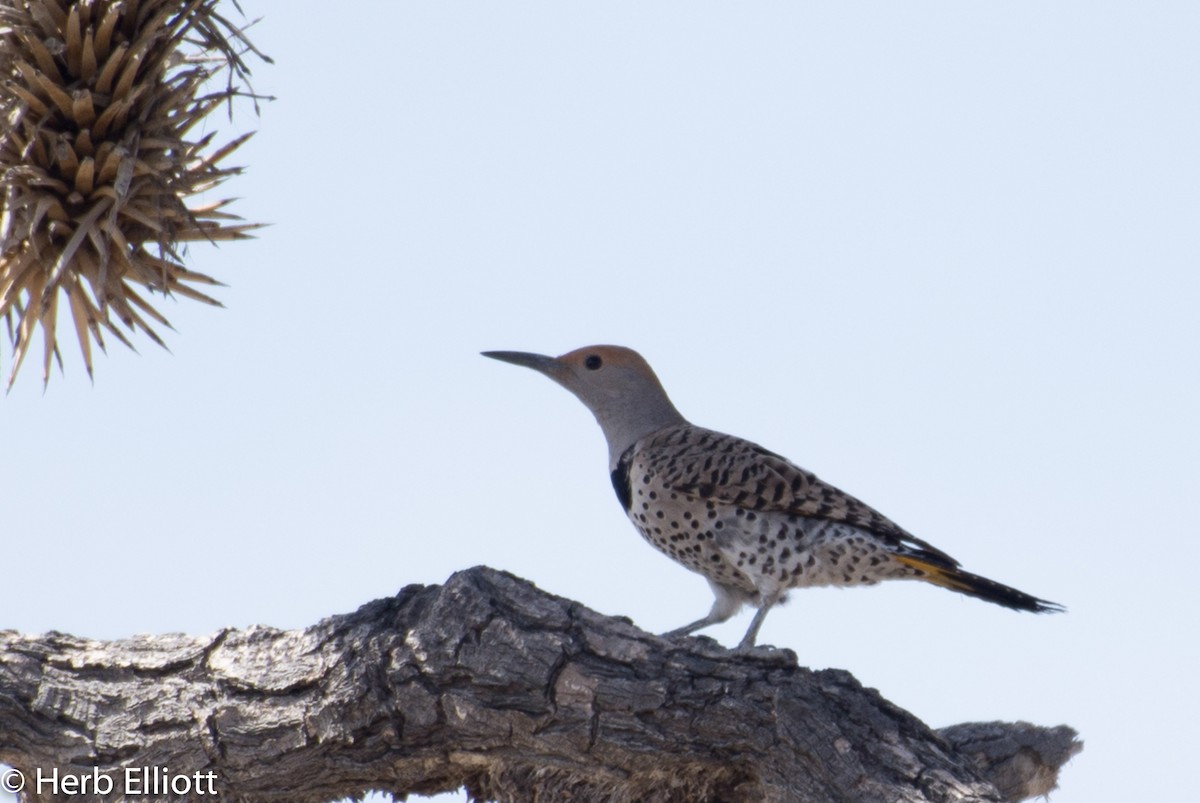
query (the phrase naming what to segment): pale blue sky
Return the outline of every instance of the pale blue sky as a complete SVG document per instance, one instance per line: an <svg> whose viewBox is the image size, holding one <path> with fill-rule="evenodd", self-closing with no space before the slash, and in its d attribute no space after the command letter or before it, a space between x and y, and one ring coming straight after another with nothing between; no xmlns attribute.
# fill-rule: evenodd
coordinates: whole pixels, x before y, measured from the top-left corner
<svg viewBox="0 0 1200 803"><path fill-rule="evenodd" d="M804 665L844 668L932 725L1009 718L1077 727L1088 747L1067 769L1053 803L1171 799L1192 786L1199 550L1193 518L1200 446L1200 226L1200 6L1190 2L454 3L244 1L257 44L278 62L255 70L256 89L274 95L240 157L250 172L225 186L243 216L273 223L255 242L192 248L191 265L230 284L216 293L228 310L167 301L172 355L139 340L140 357L114 345L90 386L65 332L66 371L43 393L33 359L0 409L6 580L0 591L5 627L103 638L261 623L292 628L481 562L659 632L693 620L711 604L706 583L643 544L611 495L601 432L579 402L540 376L478 357L483 348L558 353L596 341L631 345L649 358L681 411L697 423L755 439L866 501L978 572L1070 607L1067 616L1025 616L919 584L800 592L767 619L760 641L794 648ZM748 623L747 613L709 634L734 644Z"/></svg>

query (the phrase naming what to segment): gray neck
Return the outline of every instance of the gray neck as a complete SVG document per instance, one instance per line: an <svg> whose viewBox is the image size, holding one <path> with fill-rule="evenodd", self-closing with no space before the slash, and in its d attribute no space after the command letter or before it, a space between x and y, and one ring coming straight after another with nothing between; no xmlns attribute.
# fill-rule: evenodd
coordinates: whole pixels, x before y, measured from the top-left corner
<svg viewBox="0 0 1200 803"><path fill-rule="evenodd" d="M603 431L609 447L609 469L614 469L623 453L638 441L662 429L687 422L668 399L664 396L656 399L637 399L630 397L609 400L602 408L592 410Z"/></svg>

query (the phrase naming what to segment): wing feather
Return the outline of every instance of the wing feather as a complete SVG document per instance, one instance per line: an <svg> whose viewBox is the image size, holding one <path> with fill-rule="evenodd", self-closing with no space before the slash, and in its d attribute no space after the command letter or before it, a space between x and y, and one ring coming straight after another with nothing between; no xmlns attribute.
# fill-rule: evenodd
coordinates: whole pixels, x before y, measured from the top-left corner
<svg viewBox="0 0 1200 803"><path fill-rule="evenodd" d="M911 534L871 507L783 457L747 440L686 424L661 430L636 445L637 462L661 478L662 483L674 491L751 510L843 522L872 533L894 548L944 567L957 567L959 563L945 553Z"/></svg>

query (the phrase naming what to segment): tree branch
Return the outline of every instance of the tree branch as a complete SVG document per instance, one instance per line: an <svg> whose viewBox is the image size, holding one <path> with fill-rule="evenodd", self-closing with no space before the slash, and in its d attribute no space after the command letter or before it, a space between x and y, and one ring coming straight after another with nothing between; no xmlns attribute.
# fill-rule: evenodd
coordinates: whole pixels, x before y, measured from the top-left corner
<svg viewBox="0 0 1200 803"><path fill-rule="evenodd" d="M1082 747L1071 729L995 723L955 726L937 734L842 671L799 669L791 651L734 654L705 639L662 639L492 569L477 568L455 574L443 586L415 586L297 632L258 627L201 637L174 635L99 642L53 633L35 637L0 632L0 760L24 772L26 801L112 800L135 784L190 782L193 796L209 781L220 800L319 803L376 790L398 795L466 789L476 798L498 800L657 801L1015 801L1053 789L1059 768ZM92 778L91 794L63 794L62 782Z"/></svg>

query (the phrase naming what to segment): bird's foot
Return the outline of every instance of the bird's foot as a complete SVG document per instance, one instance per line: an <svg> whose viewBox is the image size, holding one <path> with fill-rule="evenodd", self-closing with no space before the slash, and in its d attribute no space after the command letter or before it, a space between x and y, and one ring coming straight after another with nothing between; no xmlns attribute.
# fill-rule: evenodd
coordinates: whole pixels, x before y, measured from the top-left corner
<svg viewBox="0 0 1200 803"><path fill-rule="evenodd" d="M738 655L782 666L794 666L798 664L798 660L794 651L788 648L782 648L771 645L740 644L733 651Z"/></svg>
<svg viewBox="0 0 1200 803"><path fill-rule="evenodd" d="M693 631L686 628L680 628L660 634L660 638L675 640L684 637L688 637L691 641L710 646L724 647L718 641L710 636L702 634L698 634Z"/></svg>

